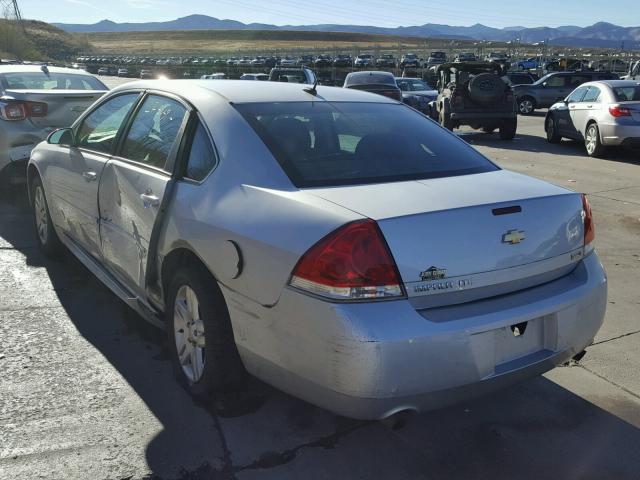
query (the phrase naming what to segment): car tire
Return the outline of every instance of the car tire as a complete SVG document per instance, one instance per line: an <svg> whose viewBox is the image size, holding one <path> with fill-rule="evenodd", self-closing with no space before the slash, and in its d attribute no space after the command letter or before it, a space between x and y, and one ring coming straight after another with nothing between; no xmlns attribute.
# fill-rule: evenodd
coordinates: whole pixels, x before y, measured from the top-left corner
<svg viewBox="0 0 640 480"><path fill-rule="evenodd" d="M451 119L449 100L445 98L443 102L439 111L439 121L440 125L450 131L453 131L453 123Z"/></svg>
<svg viewBox="0 0 640 480"><path fill-rule="evenodd" d="M603 156L606 149L602 143L600 138L598 125L595 122L588 125L586 129L585 136L585 147L589 156L597 158Z"/></svg>
<svg viewBox="0 0 640 480"><path fill-rule="evenodd" d="M35 234L39 249L47 256L51 258L55 258L59 256L62 250L62 244L53 225L42 181L39 176L36 176L31 183L31 195L34 217Z"/></svg>
<svg viewBox="0 0 640 480"><path fill-rule="evenodd" d="M562 140L562 136L558 134L555 118L553 116L549 116L545 121L545 128L546 136L548 143L554 144L558 143Z"/></svg>
<svg viewBox="0 0 640 480"><path fill-rule="evenodd" d="M170 350L176 376L178 380L195 399L202 401L208 401L214 393L233 389L242 383L246 374L236 346L228 310L215 279L203 266L194 264L179 269L170 280L167 292L166 324Z"/></svg>
<svg viewBox="0 0 640 480"><path fill-rule="evenodd" d="M499 129L500 139L505 140L511 140L515 137L517 129L517 118L512 118L510 119L504 120Z"/></svg>
<svg viewBox="0 0 640 480"><path fill-rule="evenodd" d="M535 99L529 96L526 96L519 98L517 102L518 110L521 115L530 115L534 113L536 106Z"/></svg>

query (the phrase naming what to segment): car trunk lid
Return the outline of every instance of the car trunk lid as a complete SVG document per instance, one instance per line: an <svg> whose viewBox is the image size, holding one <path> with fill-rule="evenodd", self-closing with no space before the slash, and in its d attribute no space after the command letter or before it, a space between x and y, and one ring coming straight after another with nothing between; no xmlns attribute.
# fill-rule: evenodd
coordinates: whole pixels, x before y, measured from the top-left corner
<svg viewBox="0 0 640 480"><path fill-rule="evenodd" d="M28 120L35 125L43 128L48 127L52 128L67 127L71 125L86 109L107 92L106 90L15 90L9 89L5 91L4 98L8 98L16 101L38 102L47 104L47 111L46 116L40 117L30 117Z"/></svg>
<svg viewBox="0 0 640 480"><path fill-rule="evenodd" d="M309 192L377 221L394 257L409 297L416 308L425 308L466 302L503 294L549 281L568 273L583 256L582 202L580 195L529 177L502 170L495 172L437 179L359 186L313 189Z"/></svg>

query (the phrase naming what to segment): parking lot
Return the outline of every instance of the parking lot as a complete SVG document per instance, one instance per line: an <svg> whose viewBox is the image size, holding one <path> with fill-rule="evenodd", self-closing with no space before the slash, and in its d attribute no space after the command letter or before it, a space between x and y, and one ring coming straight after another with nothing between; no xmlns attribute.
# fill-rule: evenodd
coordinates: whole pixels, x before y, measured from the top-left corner
<svg viewBox="0 0 640 480"><path fill-rule="evenodd" d="M514 142L501 141L498 136L463 130L460 136L501 166L589 194L596 222L596 246L609 276L609 302L605 323L582 361L559 368L545 375L496 394L411 418L403 428L394 429L379 422L361 422L338 417L252 380L244 392L197 406L174 380L163 333L136 317L70 254L57 263L44 258L37 248L25 192L22 188L0 193L0 479L117 479L388 478L419 479L488 478L638 479L640 474L640 295L640 156L629 151L612 151L606 159L588 159L581 144L568 141L552 146L544 140L543 112L521 118Z"/></svg>

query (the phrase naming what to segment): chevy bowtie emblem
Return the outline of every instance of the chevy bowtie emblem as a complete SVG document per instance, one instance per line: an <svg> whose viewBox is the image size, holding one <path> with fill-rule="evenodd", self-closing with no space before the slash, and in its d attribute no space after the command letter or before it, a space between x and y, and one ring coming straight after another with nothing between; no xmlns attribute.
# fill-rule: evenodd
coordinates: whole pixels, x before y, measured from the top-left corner
<svg viewBox="0 0 640 480"><path fill-rule="evenodd" d="M506 243L512 245L521 243L525 238L524 231L514 230L510 230L502 236L502 243Z"/></svg>

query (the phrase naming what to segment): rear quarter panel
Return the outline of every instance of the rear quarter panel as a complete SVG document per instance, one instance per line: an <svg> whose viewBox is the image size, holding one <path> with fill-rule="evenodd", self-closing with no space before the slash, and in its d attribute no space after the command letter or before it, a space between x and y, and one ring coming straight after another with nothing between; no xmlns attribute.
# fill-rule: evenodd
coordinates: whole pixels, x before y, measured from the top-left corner
<svg viewBox="0 0 640 480"><path fill-rule="evenodd" d="M158 251L161 259L176 248L188 248L198 255L221 284L261 304L270 305L276 303L299 257L322 237L342 224L363 217L330 202L301 192L293 186L269 151L237 111L223 101L209 102L197 106L210 129L219 157L219 163L211 175L201 184L187 181L178 182L160 239ZM242 269L237 279L224 274L230 269L227 241L235 243L240 250Z"/></svg>

